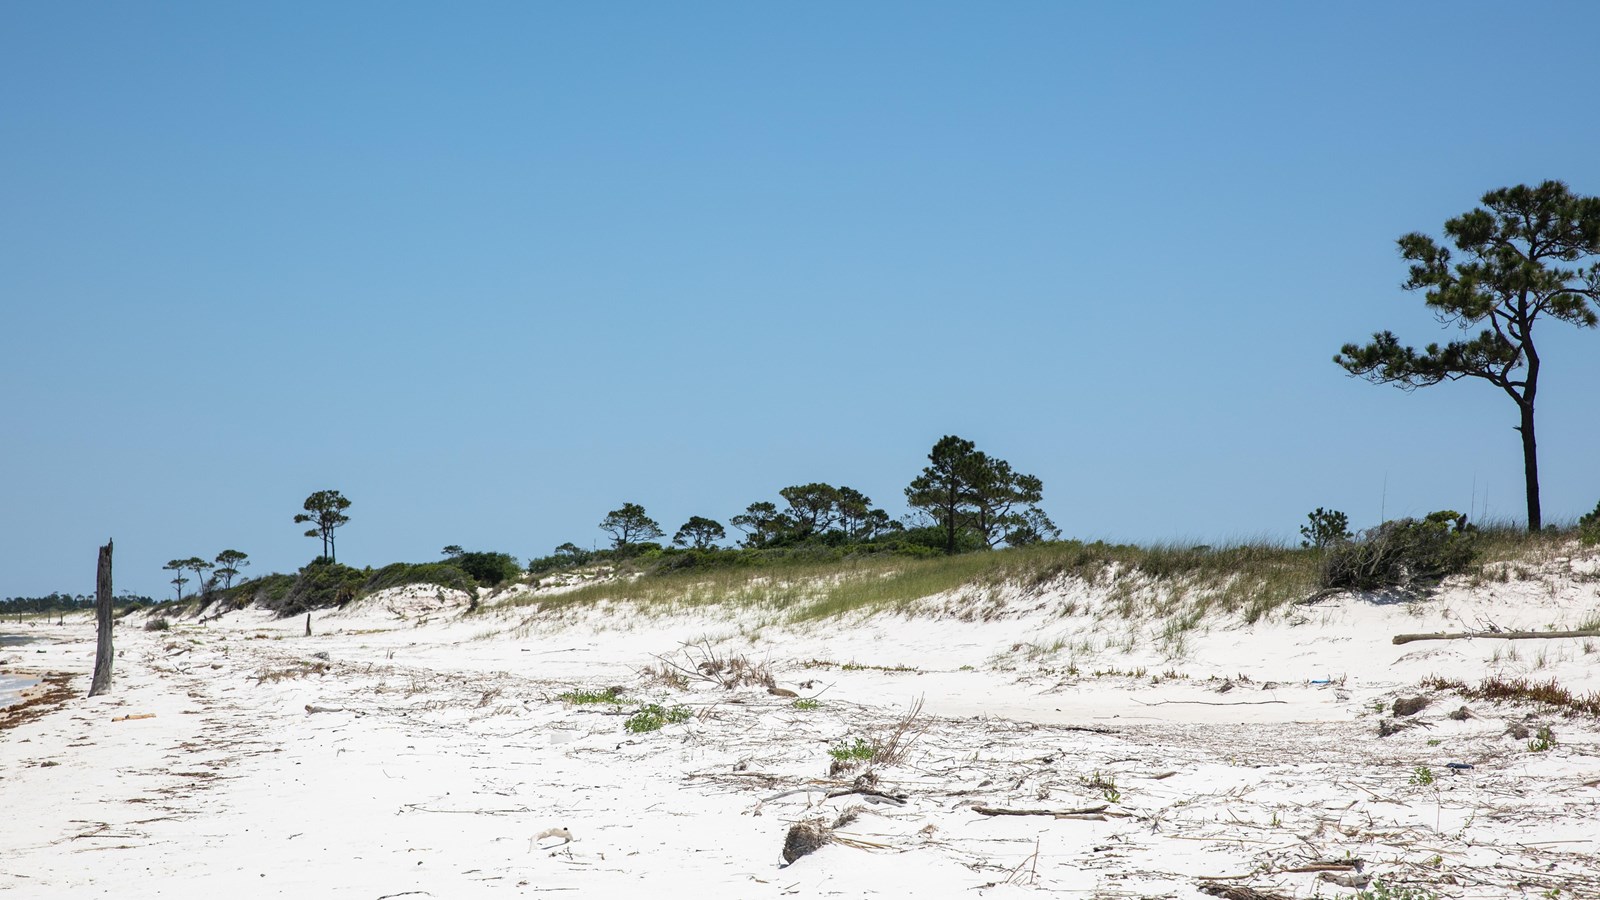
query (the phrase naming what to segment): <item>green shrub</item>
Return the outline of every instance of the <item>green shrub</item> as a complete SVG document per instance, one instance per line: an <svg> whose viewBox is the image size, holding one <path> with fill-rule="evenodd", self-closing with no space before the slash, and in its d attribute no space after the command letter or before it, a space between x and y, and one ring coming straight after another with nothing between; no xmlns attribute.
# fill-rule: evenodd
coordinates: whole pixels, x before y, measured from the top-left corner
<svg viewBox="0 0 1600 900"><path fill-rule="evenodd" d="M158 617L147 622L145 626L145 631L166 631L170 629L170 623L165 617Z"/></svg>
<svg viewBox="0 0 1600 900"><path fill-rule="evenodd" d="M1589 545L1600 544L1600 503L1597 504L1594 510L1580 518L1578 523L1580 537L1584 543Z"/></svg>
<svg viewBox="0 0 1600 900"><path fill-rule="evenodd" d="M393 563L375 571L363 579L359 585L358 594L363 595L391 588L412 584L430 584L471 594L475 593L476 585L473 578L452 562L443 562L414 564L410 563Z"/></svg>
<svg viewBox="0 0 1600 900"><path fill-rule="evenodd" d="M518 578L523 573L517 559L509 554L497 552L464 552L455 555L442 565L454 566L469 576L478 584L490 587Z"/></svg>
<svg viewBox="0 0 1600 900"><path fill-rule="evenodd" d="M687 721L691 716L689 710L681 705L667 708L654 704L646 704L635 711L633 715L624 722L624 729L630 733L640 734L659 730L666 724L675 724Z"/></svg>
<svg viewBox="0 0 1600 900"><path fill-rule="evenodd" d="M1421 521L1409 518L1387 522L1362 534L1358 540L1332 546L1325 559L1320 578L1324 587L1366 590L1432 585L1448 575L1464 572L1476 557L1476 529L1466 524L1465 517L1453 511L1433 512Z"/></svg>
<svg viewBox="0 0 1600 900"><path fill-rule="evenodd" d="M355 599L368 573L349 566L319 559L303 568L278 605L274 608L280 617L294 616L314 609L343 605Z"/></svg>

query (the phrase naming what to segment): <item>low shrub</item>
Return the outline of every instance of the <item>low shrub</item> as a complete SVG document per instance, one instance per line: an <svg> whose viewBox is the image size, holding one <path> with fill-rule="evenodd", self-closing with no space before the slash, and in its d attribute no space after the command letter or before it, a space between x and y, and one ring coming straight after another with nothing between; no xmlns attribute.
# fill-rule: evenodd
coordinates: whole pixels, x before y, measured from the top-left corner
<svg viewBox="0 0 1600 900"><path fill-rule="evenodd" d="M170 629L170 623L165 617L158 617L148 621L145 626L145 631L166 631Z"/></svg>
<svg viewBox="0 0 1600 900"><path fill-rule="evenodd" d="M1447 510L1432 513L1420 521L1409 518L1387 522L1362 534L1357 540L1336 544L1329 548L1322 567L1321 582L1323 587L1359 590L1373 590L1433 585L1448 575L1460 573L1468 568L1476 556L1476 529L1466 523L1465 516Z"/></svg>
<svg viewBox="0 0 1600 900"><path fill-rule="evenodd" d="M391 588L412 584L430 584L471 594L475 594L476 584L472 577L452 562L420 563L394 563L372 572L360 581L356 595L364 595Z"/></svg>
<svg viewBox="0 0 1600 900"><path fill-rule="evenodd" d="M341 564L320 560L303 568L278 605L274 608L280 617L293 616L315 609L344 605L355 598L370 573Z"/></svg>
<svg viewBox="0 0 1600 900"><path fill-rule="evenodd" d="M667 708L654 704L646 704L638 709L624 723L624 729L630 733L638 734L658 731L667 724L676 724L688 721L691 715L687 707L677 706Z"/></svg>
<svg viewBox="0 0 1600 900"><path fill-rule="evenodd" d="M463 552L454 555L442 564L454 567L469 576L478 584L488 587L493 587L505 582L517 579L523 571L516 558L507 553L495 552Z"/></svg>
<svg viewBox="0 0 1600 900"><path fill-rule="evenodd" d="M1600 503L1597 504L1594 510L1580 518L1578 523L1580 539L1588 545L1600 544Z"/></svg>

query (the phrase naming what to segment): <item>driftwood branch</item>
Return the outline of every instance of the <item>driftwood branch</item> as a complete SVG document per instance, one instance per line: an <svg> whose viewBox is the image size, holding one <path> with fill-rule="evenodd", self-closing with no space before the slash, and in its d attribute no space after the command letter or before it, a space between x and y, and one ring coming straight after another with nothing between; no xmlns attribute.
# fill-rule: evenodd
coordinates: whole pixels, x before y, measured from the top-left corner
<svg viewBox="0 0 1600 900"><path fill-rule="evenodd" d="M1203 893L1229 900L1293 900L1285 895L1266 891L1262 891L1243 886L1221 884L1214 882L1205 882L1199 885L1199 890Z"/></svg>
<svg viewBox="0 0 1600 900"><path fill-rule="evenodd" d="M973 811L986 816L1046 816L1058 819L1071 819L1104 820L1107 815L1118 815L1113 813L1107 813L1108 805L1102 804L1096 806L1062 810L1000 808L979 806L972 807Z"/></svg>
<svg viewBox="0 0 1600 900"><path fill-rule="evenodd" d="M1416 641L1483 638L1490 639L1539 639L1584 638L1600 637L1600 629L1565 631L1537 631L1466 632L1450 633L1442 632L1430 633L1400 634L1393 637L1392 643L1398 645Z"/></svg>

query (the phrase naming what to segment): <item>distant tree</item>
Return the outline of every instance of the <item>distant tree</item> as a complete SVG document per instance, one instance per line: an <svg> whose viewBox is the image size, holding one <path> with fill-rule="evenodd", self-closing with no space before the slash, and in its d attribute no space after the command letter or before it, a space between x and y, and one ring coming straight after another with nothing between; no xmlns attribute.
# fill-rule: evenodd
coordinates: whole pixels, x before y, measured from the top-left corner
<svg viewBox="0 0 1600 900"><path fill-rule="evenodd" d="M672 539L672 543L679 546L691 546L695 549L702 550L712 547L717 541L723 540L726 536L725 528L714 520L699 516L693 516L679 528Z"/></svg>
<svg viewBox="0 0 1600 900"><path fill-rule="evenodd" d="M860 540L867 537L867 523L873 511L871 498L861 492L846 485L834 489L833 521L848 540Z"/></svg>
<svg viewBox="0 0 1600 900"><path fill-rule="evenodd" d="M1042 498L1042 482L1038 477L1014 472L1009 462L978 452L968 458L965 473L968 481L967 492L970 502L972 527L990 548L1003 541L1010 544L1012 535L1027 543L1040 540L1055 527L1036 505Z"/></svg>
<svg viewBox="0 0 1600 900"><path fill-rule="evenodd" d="M838 489L825 483L811 483L783 488L778 492L788 504L784 513L790 521L795 538L802 540L825 531L835 522L839 495Z"/></svg>
<svg viewBox="0 0 1600 900"><path fill-rule="evenodd" d="M620 508L609 512L598 527L612 537L615 549L661 537L664 533L657 522L649 517L641 505L633 503L626 503Z"/></svg>
<svg viewBox="0 0 1600 900"><path fill-rule="evenodd" d="M729 523L745 532L745 546L754 548L768 545L793 530L793 522L788 516L779 512L775 504L764 501L749 504L745 512L732 517Z"/></svg>
<svg viewBox="0 0 1600 900"><path fill-rule="evenodd" d="M1036 507L1029 507L1016 515L1011 520L1005 535L1005 541L1009 546L1020 547L1058 538L1061 532L1044 512Z"/></svg>
<svg viewBox="0 0 1600 900"><path fill-rule="evenodd" d="M205 572L213 569L213 564L199 557L192 557L183 561L184 568L193 571L196 577L196 582L200 587L201 592L205 593L209 591L208 583L205 576Z"/></svg>
<svg viewBox="0 0 1600 900"><path fill-rule="evenodd" d="M872 508L867 513L856 533L856 539L861 540L871 540L885 533L899 532L904 530L902 523L892 518L884 509Z"/></svg>
<svg viewBox="0 0 1600 900"><path fill-rule="evenodd" d="M1467 259L1453 264L1450 251L1422 233L1405 234L1398 242L1403 258L1412 262L1404 289L1425 291L1425 303L1443 323L1466 330L1487 324L1478 334L1445 345L1431 344L1421 351L1402 345L1391 331L1376 332L1368 345L1345 344L1333 360L1353 375L1408 390L1469 377L1483 379L1503 391L1518 406L1529 532L1542 528L1535 428L1535 404L1542 361L1534 342L1534 326L1542 315L1583 327L1594 327L1600 320L1600 261L1585 268L1580 264L1600 255L1600 198L1577 196L1560 181L1546 181L1534 188L1524 185L1491 191L1482 196L1482 206L1444 223L1444 233Z"/></svg>
<svg viewBox="0 0 1600 900"><path fill-rule="evenodd" d="M215 561L217 567L214 574L218 578L223 579L223 588L227 589L231 587L232 580L239 575L242 568L249 566L248 555L240 551L229 549L218 554Z"/></svg>
<svg viewBox="0 0 1600 900"><path fill-rule="evenodd" d="M992 547L1003 541L1015 545L1046 539L1059 533L1055 526L1036 504L1042 499L1042 481L1035 476L1015 472L1007 461L977 451L973 442L954 436L943 437L928 455L930 463L906 489L907 503L916 511L928 517L944 532L944 551L953 556L959 549L962 532L970 532L983 546Z"/></svg>
<svg viewBox="0 0 1600 900"><path fill-rule="evenodd" d="M191 580L183 576L182 572L188 568L188 560L170 560L162 569L174 572L175 576L170 583L174 584L177 590L177 601L181 602L183 598L183 585Z"/></svg>
<svg viewBox="0 0 1600 900"><path fill-rule="evenodd" d="M303 506L305 512L294 516L295 523L312 523L314 527L305 532L306 537L320 537L323 545L322 556L330 562L336 562L334 531L349 521L344 512L352 503L336 490L324 490L313 493L306 499Z"/></svg>
<svg viewBox="0 0 1600 900"><path fill-rule="evenodd" d="M938 441L929 453L929 464L905 490L908 505L929 515L945 533L945 551L948 556L956 553L959 533L966 521L971 474L977 452L973 442L951 435Z"/></svg>
<svg viewBox="0 0 1600 900"><path fill-rule="evenodd" d="M574 558L587 558L591 553L571 542L565 542L554 549L554 555L567 556Z"/></svg>
<svg viewBox="0 0 1600 900"><path fill-rule="evenodd" d="M466 552L461 546L452 544L446 546L441 550L442 554L448 558L453 558L461 556Z"/></svg>
<svg viewBox="0 0 1600 900"><path fill-rule="evenodd" d="M1353 536L1349 529L1348 515L1340 511L1318 508L1307 515L1308 523L1299 529L1303 537L1302 547L1322 550L1339 543L1350 541Z"/></svg>

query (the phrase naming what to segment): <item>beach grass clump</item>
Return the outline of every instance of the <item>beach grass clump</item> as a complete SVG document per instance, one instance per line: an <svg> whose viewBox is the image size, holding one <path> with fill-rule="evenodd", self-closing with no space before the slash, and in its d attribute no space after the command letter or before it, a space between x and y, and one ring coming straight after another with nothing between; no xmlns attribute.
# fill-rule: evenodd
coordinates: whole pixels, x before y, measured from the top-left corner
<svg viewBox="0 0 1600 900"><path fill-rule="evenodd" d="M645 704L635 711L623 724L626 731L635 734L642 734L661 730L666 724L678 724L688 721L691 717L690 711L684 706L663 707L656 704Z"/></svg>

